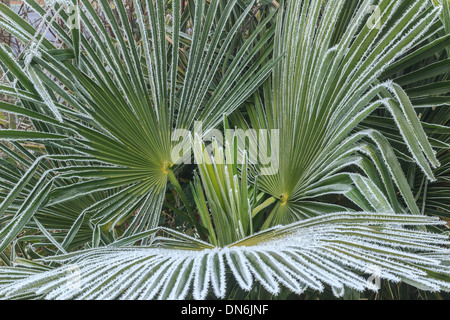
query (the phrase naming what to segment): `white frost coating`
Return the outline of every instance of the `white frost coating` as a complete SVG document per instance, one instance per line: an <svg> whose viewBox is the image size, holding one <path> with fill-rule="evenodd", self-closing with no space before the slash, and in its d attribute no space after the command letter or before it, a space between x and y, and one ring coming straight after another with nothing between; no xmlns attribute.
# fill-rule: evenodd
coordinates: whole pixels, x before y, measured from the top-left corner
<svg viewBox="0 0 450 320"><path fill-rule="evenodd" d="M208 266L207 269L210 273L210 277L213 290L216 296L220 298L224 298L226 293L225 267L224 261L223 254L219 249L213 249L207 258L207 262Z"/></svg>
<svg viewBox="0 0 450 320"><path fill-rule="evenodd" d="M349 175L353 182L362 194L375 210L379 212L390 212L394 213L394 211L384 194L372 181L358 174L349 174Z"/></svg>
<svg viewBox="0 0 450 320"><path fill-rule="evenodd" d="M252 287L253 279L252 275L250 272L248 265L248 261L246 257L242 253L242 249L236 247L234 250L230 250L227 248L224 249L228 265L232 271L241 288L246 291L250 291Z"/></svg>
<svg viewBox="0 0 450 320"><path fill-rule="evenodd" d="M274 272L263 262L260 256L255 252L253 248L249 247L243 252L246 257L249 261L249 266L250 270L255 277L262 285L267 291L275 295L280 291L280 287L274 276Z"/></svg>
<svg viewBox="0 0 450 320"><path fill-rule="evenodd" d="M69 0L48 0L45 2L46 6L50 7L54 7L56 4L68 6L72 6L73 4L73 2Z"/></svg>
<svg viewBox="0 0 450 320"><path fill-rule="evenodd" d="M253 236L263 239L247 247L244 241L227 247L203 250L187 250L140 247L117 248L109 247L88 250L49 259L78 267L82 276L79 291L67 286L69 277L64 266L56 269L35 273L17 273L14 268L0 268L0 296L6 298L22 293L30 295L41 294L47 299L150 299L157 298L180 299L189 298L204 299L212 294L222 299L226 291L226 273L234 277L241 288L248 291L259 281L272 294L278 294L282 285L293 292L302 293L306 288L321 291L328 285L334 288L337 295L342 294L344 286L361 291L367 289L376 290L362 275L371 265L381 269L381 278L396 282L405 281L432 291L450 290L450 281L442 281L428 276L426 270L449 275L450 267L440 264L444 260L449 260L450 250L446 248L450 243L444 235L425 232L414 232L400 226L420 224L439 224L438 220L421 216L372 213L339 213L310 219L288 226L271 228L269 240L263 240L264 233ZM377 225L382 228L369 227Z"/></svg>
<svg viewBox="0 0 450 320"><path fill-rule="evenodd" d="M210 281L210 270L209 272L208 267L207 261L210 250L203 250L198 256L195 260L193 269L195 274L194 280L193 291L194 299L200 300L204 300L208 293Z"/></svg>
<svg viewBox="0 0 450 320"><path fill-rule="evenodd" d="M45 88L45 87L40 78L36 75L35 71L31 68L28 69L28 74L33 83L36 90L43 100L47 106L55 116L58 121L62 123L63 119L61 113L60 113L58 108L55 104L53 100ZM31 54L26 57L27 58L31 56Z"/></svg>

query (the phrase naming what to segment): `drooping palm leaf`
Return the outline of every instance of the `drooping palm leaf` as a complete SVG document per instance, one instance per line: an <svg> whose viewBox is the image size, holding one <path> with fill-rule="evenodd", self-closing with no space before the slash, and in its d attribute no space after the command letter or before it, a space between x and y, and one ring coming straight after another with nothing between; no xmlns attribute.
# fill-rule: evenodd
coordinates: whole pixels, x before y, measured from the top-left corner
<svg viewBox="0 0 450 320"><path fill-rule="evenodd" d="M66 265L52 270L36 270L25 264L20 268L1 268L0 273L0 295L6 298L35 297L51 299L181 299L188 297L204 300L211 293L220 298L225 296L228 272L236 279L243 290L250 290L257 281L275 296L283 286L298 294L309 288L322 292L325 284L331 286L335 295L342 296L345 286L356 290L377 289L362 275L375 266L379 269L381 278L396 282L405 281L423 289L434 291L450 290L450 268L440 265L440 260L450 252L442 247L449 243L443 235L413 231L399 226L441 224L438 220L421 216L368 213L359 212L354 214L340 213L306 220L289 226L272 228L222 248L215 248L206 243L171 232L175 238L156 238L152 247L122 247L157 232L152 230L104 248L88 250L46 259ZM185 246L190 242L189 249L177 248L178 240ZM434 253L434 257L418 254L418 252ZM77 270L76 278L71 270Z"/></svg>

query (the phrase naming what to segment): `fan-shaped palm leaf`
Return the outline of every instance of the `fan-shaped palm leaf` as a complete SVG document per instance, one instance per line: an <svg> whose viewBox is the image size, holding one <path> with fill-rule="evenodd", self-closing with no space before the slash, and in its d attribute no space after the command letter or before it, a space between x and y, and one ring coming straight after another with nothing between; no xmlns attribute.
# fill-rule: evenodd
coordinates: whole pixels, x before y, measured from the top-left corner
<svg viewBox="0 0 450 320"><path fill-rule="evenodd" d="M0 50L0 58L13 79L14 87L2 87L2 92L13 95L21 100L21 105L1 104L1 110L31 118L37 131L1 130L0 137L3 141L36 141L47 147L46 154L38 158L31 157L27 163L28 169L14 186L7 186L5 196L0 207L0 214L8 213L11 220L0 232L0 250L4 250L37 212L46 208L64 204L75 198L92 202L92 194L110 190L109 194L84 208L82 216L88 215L94 230L94 245L110 241L104 233L115 233L113 228L141 207L126 235L157 226L171 162L171 134L174 129L191 129L195 120L203 121L204 130L212 129L222 118L222 114L231 113L267 76L271 68L270 63L262 65L266 61L270 46L264 52L259 52L273 34L273 28L265 28L271 17L262 21L244 43L235 51L234 39L253 8L252 4L244 8L231 29L226 31L228 18L236 9L236 1L230 1L219 11L219 0L208 4L204 1L195 2L192 37L182 32L180 3L173 2L173 23L170 33L166 31L164 2L160 1L134 2L137 30L132 30L122 1L116 1L113 10L108 1L99 1L102 13L97 12L89 1L83 1L79 11L83 31L78 38L73 36L78 30L61 27L49 13L31 0L29 3L69 49L58 49L2 3L0 24L29 46L23 66L3 46ZM55 10L67 28L72 18L63 11L65 7L55 4ZM183 66L184 52L180 47L186 40L189 47L188 64ZM222 65L232 54L233 58L225 73ZM100 14L105 16L107 26L100 19ZM233 86L239 87L239 91L229 89ZM17 208L10 205L20 202ZM267 31L259 38L261 30Z"/></svg>
<svg viewBox="0 0 450 320"><path fill-rule="evenodd" d="M325 3L310 1L288 2L284 19L280 14L275 42L275 56L284 55L282 61L275 69L272 85L267 84L264 91L264 100L256 101L256 112L249 109L251 125L280 130L280 161L279 170L273 174L262 177L259 187L279 201L266 222L265 227L289 223L316 214L307 209L311 200L332 194L343 194L362 210L377 211L411 212L419 215L419 210L395 153L385 136L376 130L357 127L361 122L379 108L386 108L409 151L409 155L431 181L435 180L432 168L440 165L407 94L398 84L389 80L380 83L378 79L387 70L392 70L395 61L415 45L430 35L426 32L431 28L443 30L439 18L439 8L435 8L426 1L412 1L402 2L380 1L377 12L371 13L372 1L363 1L354 8L354 13L345 28L337 37L333 37L334 26L346 1L329 1ZM358 167L364 175L346 174L350 166ZM448 40L448 35L434 42L436 46ZM407 207L397 200L396 187Z"/></svg>
<svg viewBox="0 0 450 320"><path fill-rule="evenodd" d="M450 290L450 282L439 279L439 274L448 280L450 269L440 265L440 260L450 252L441 246L449 243L443 235L426 233L404 229L399 225L430 225L440 223L435 219L420 216L365 213L343 213L314 218L285 227L276 227L221 248L215 248L206 243L169 231L173 235L173 239L156 238L152 247L122 247L157 232L152 230L118 242L106 248L94 249L46 259L66 264L64 267L45 271L25 265L20 268L2 268L0 272L1 296L8 298L39 297L49 299L182 299L188 296L203 300L212 291L216 297L225 298L226 281L229 271L243 290L250 290L257 280L270 292L277 295L281 285L300 295L307 288L322 291L325 284L333 287L334 294L341 296L344 291L344 286L361 291L368 289L377 289L361 275L375 267L379 268L381 277L395 282L405 281L421 288L433 291ZM427 252L435 254L433 258L413 252ZM178 240L184 248L176 249ZM78 272L75 276L73 270Z"/></svg>

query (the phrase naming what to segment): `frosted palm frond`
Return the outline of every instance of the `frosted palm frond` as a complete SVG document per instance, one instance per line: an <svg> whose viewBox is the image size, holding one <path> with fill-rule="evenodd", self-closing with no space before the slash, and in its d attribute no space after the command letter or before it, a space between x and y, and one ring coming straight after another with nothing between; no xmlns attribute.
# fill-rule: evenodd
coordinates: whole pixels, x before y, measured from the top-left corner
<svg viewBox="0 0 450 320"><path fill-rule="evenodd" d="M436 180L432 169L439 166L439 162L410 99L402 87L392 77L380 79L380 75L391 67L397 60L429 37L428 30L439 20L440 8L433 8L427 0L401 1L382 0L376 2L377 11L373 13L374 2L369 0L355 2L354 9L349 15L349 21L341 31L334 29L349 2L337 0L324 1L301 0L284 2L285 12L278 17L274 54L282 60L275 67L271 83L266 84L264 99L256 97L252 126L265 122L270 129L278 129L280 138L279 149L281 155L279 169L271 175L263 176L259 185L260 189L277 198L284 198L287 205L274 210L266 222L266 226L289 223L312 214L303 208L304 202L338 194L346 197L364 211L377 211L380 207L398 212L420 213L394 150L395 146L378 130L366 130L362 125L367 117L383 107L391 117L399 139L406 148L409 159L417 165L430 181ZM359 166L371 181L367 187L362 180L332 175L339 170L346 170L352 166ZM384 193L383 203L372 203L373 194Z"/></svg>
<svg viewBox="0 0 450 320"><path fill-rule="evenodd" d="M51 258L46 261L63 263L61 267L51 270L38 272L14 268L0 268L0 296L7 299L22 295L53 299L180 299L188 298L205 299L210 293L222 299L226 293L228 276L234 277L242 289L250 290L257 281L269 292L276 295L282 286L298 294L308 289L323 291L326 286L331 286L336 296L342 295L345 287L357 290L376 289L363 275L371 270L377 269L381 278L396 282L404 281L425 290L436 291L445 290L450 292L450 268L440 263L450 255L448 238L441 234L408 230L405 226L430 225L442 224L437 219L421 216L372 213L338 213L305 220L288 226L275 227L228 246L217 249L192 238L190 250L184 250L175 244L169 245L170 240L166 238L156 238L151 247L118 247L114 245ZM74 281L73 269L78 270L78 278ZM191 246L195 243L199 245L197 249Z"/></svg>
<svg viewBox="0 0 450 320"><path fill-rule="evenodd" d="M58 217L64 216L68 228L55 227L50 230L67 230L63 247L68 249L79 230L92 232L94 247L110 241L100 234L106 231L115 236L114 228L125 219L133 217L126 235L157 227L167 185L168 164L172 163L172 132L181 129L193 129L194 121L202 121L205 131L216 127L224 115L230 115L268 77L275 62L257 58L262 51L267 58L271 48L269 41L275 30L269 25L275 13L263 18L250 37L238 45L235 40L254 6L255 0L241 8L237 0L228 1L224 7L217 1L201 1L183 11L179 2L171 4L172 24L169 29L166 20L167 9L166 1L133 1L134 5L127 6L120 0L100 0L97 5L88 0L79 1L76 14L82 28L73 28L73 20L66 10L67 1L44 2L25 0L41 23L36 29L4 4L0 3L0 24L29 49L24 60L11 54L11 49L0 45L0 61L14 86L1 86L1 93L19 99L18 104L0 103L0 110L30 119L33 125L29 131L13 130L0 130L0 142L17 143L15 149L4 151L24 168L19 179L12 178L0 187L0 217L9 214L7 226L0 229L0 252L6 249L23 229L30 225L33 217L44 210ZM23 141L35 141L44 145L42 158L25 151ZM188 11L193 34L186 42L186 15ZM76 204L77 214L67 217L67 209L69 201ZM44 37L43 26L59 40L57 44ZM233 27L227 28L232 16ZM1 171L8 169L0 162Z"/></svg>

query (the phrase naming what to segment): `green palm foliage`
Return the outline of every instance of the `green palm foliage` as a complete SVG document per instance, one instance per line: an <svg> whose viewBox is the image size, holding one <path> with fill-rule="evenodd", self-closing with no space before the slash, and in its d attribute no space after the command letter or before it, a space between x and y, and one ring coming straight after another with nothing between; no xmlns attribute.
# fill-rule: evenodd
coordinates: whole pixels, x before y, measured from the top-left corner
<svg viewBox="0 0 450 320"><path fill-rule="evenodd" d="M94 230L95 246L101 243L102 228L111 232L138 207L142 208L134 219L127 235L157 226L167 179L167 173L171 165L171 134L174 129L191 129L195 120L203 121L205 130L212 128L222 119L222 114L231 112L268 76L270 64L260 67L261 63L266 60L267 53L259 51L274 31L264 29L269 19L264 20L229 62L234 46L234 39L252 6L247 6L236 20L231 30L226 29L228 17L236 11L236 1L229 2L226 7L219 11L219 1L207 6L202 0L194 9L193 37L181 33L181 10L174 1L171 46L167 45L163 2L135 3L139 36L136 40L129 24L122 2L118 0L114 13L107 1L99 2L110 26L106 29L89 1L85 1L79 16L89 35L75 39L53 21L53 26L69 49L57 49L45 38L30 53L29 64L22 68L6 49L2 49L3 62L17 81L14 89L24 106L2 104L2 110L30 117L36 124L36 132L1 131L1 137L7 141L24 140L41 142L50 149L47 155L26 159L29 168L2 203L0 212L9 214L11 220L1 232L0 250L4 250L41 207L63 206L69 200L76 198L87 205L82 212L81 219L87 215ZM3 5L4 18L3 23L15 29L14 35L33 46L36 31ZM189 55L183 66L180 47L184 41L188 41ZM45 11L32 1L31 5L46 19ZM93 200L98 192L110 191L108 196ZM11 206L21 198L29 199L23 205ZM268 31L258 40L260 30ZM241 90L229 91L233 84ZM151 19L146 21L143 10ZM81 46L83 50L80 54L76 52ZM3 88L6 93L13 88ZM42 111L42 105L49 107ZM68 233L66 245L70 242Z"/></svg>
<svg viewBox="0 0 450 320"><path fill-rule="evenodd" d="M0 129L1 166L0 185L0 256L7 266L0 268L0 298L90 299L194 299L238 297L258 285L275 297L285 290L296 294L329 289L339 298L349 291L378 290L363 276L375 268L383 279L394 283L403 282L426 291L450 291L449 242L438 217L448 217L448 95L449 62L448 3L438 4L427 0L379 1L306 0L277 2L231 1L190 1L183 12L179 1L134 1L132 10L119 1L100 0L98 9L89 0L80 0L80 28L74 28L66 9L71 2L56 1L51 11L30 0L26 1L42 18L41 27L34 28L2 4L0 25L24 43L27 49L17 57L6 46L0 46L0 61L11 86L0 86L0 92L18 99L16 104L0 102L0 110L30 120L33 130ZM223 146L213 138L211 155L203 140L213 129L232 127L244 130L255 128L247 137L251 146L261 142L260 130L268 130L273 135L262 144L278 151L274 167L261 165L255 152L238 133L225 139ZM192 138L197 173L190 173L193 166L176 164L172 156L175 145L171 135L179 129L193 131L199 120L205 132ZM160 222L164 204L183 222L170 229ZM55 44L41 35L46 27L59 36Z"/></svg>
<svg viewBox="0 0 450 320"><path fill-rule="evenodd" d="M281 164L279 173L264 180L264 190L276 197L280 197L284 200L267 221L267 225L285 224L314 214L305 209L301 202L332 193L344 194L362 209L370 211L402 212L393 188L398 189L411 213L419 214L416 203L392 149L385 137L375 130L359 130L358 125L378 108L383 107L390 113L411 155L430 180L435 180L430 165L436 168L439 164L408 97L399 85L388 81L379 83L378 78L381 73L392 65L393 61L421 40L438 15L438 11L426 6L426 2L413 2L409 7L399 2L381 1L379 5L381 14L374 23L380 24L378 28L370 26L367 7L363 4L356 10L350 24L335 44L330 31L344 2L338 1L323 12L320 4L310 3L306 7L300 3L293 4L284 22L285 28L275 47L279 54L286 52L285 60L275 68L272 93L264 103L269 127L281 128ZM359 166L367 177L341 172L350 165ZM368 177L378 176L381 172L381 185ZM302 37L294 37L301 31ZM284 26L280 21L279 28Z"/></svg>

